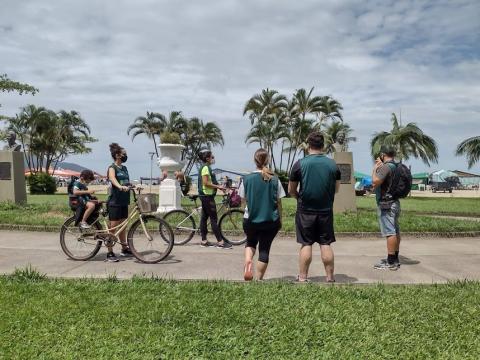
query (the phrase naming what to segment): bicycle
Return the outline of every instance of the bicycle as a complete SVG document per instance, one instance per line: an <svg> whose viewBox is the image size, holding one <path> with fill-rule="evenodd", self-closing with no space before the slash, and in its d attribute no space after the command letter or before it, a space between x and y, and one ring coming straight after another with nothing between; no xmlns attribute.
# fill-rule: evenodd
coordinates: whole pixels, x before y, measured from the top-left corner
<svg viewBox="0 0 480 360"><path fill-rule="evenodd" d="M246 236L243 230L243 224L244 210L230 207L230 193L225 193L221 202L216 204L218 213L223 213L219 219L219 228L223 240L233 245L240 245L246 243ZM200 217L202 207L197 204L198 195L191 195L187 197L194 202L194 207L190 213L184 210L173 210L166 213L163 218L170 226L174 231L175 236L174 245L183 245L189 242L197 232L199 233L200 229L196 227L195 217Z"/></svg>
<svg viewBox="0 0 480 360"><path fill-rule="evenodd" d="M153 264L164 260L170 253L174 244L174 232L165 220L149 213L152 209L145 210L149 194L140 194L142 189L129 186L129 191L132 191L134 199L134 209L125 221L110 229L107 222L108 210L103 207L104 201L98 201L99 206L97 218L91 224L91 229L81 229L75 224L76 220L75 215L67 219L61 227L60 236L61 248L68 257L74 260L85 261L94 257L99 251L103 242L107 246L113 246L120 241L118 236L131 223L127 235L127 243L134 257L144 263ZM100 221L100 214L103 220L103 227Z"/></svg>

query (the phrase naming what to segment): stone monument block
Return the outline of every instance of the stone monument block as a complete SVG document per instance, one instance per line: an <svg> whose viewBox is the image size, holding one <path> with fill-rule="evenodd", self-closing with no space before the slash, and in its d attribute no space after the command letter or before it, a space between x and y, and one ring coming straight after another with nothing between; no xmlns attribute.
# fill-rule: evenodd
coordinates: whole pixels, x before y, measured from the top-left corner
<svg viewBox="0 0 480 360"><path fill-rule="evenodd" d="M335 196L334 207L334 212L337 213L348 211L357 212L356 203L356 198L354 186L355 184L352 152L335 152L333 157L341 173L340 187L338 192Z"/></svg>
<svg viewBox="0 0 480 360"><path fill-rule="evenodd" d="M181 154L184 147L183 145L175 144L160 144L158 146L160 150L160 159L158 160L158 164L161 170L167 171L167 178L160 183L159 188L159 206L157 210L158 213L165 213L174 210L182 209L181 202L181 190L178 181L176 181L174 173L182 169L183 165L181 158Z"/></svg>
<svg viewBox="0 0 480 360"><path fill-rule="evenodd" d="M26 194L26 190L24 170L24 153L19 151L0 151L0 202L5 201L10 201L19 204L26 203L27 199Z"/></svg>

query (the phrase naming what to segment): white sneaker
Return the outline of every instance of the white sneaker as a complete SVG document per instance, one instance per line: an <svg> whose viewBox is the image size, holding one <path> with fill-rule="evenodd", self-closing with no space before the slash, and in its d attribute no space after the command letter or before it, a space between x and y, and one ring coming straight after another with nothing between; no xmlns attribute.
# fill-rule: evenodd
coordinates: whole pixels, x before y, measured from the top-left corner
<svg viewBox="0 0 480 360"><path fill-rule="evenodd" d="M91 226L86 222L81 222L80 224L80 228L83 229L85 229L86 230L91 228Z"/></svg>

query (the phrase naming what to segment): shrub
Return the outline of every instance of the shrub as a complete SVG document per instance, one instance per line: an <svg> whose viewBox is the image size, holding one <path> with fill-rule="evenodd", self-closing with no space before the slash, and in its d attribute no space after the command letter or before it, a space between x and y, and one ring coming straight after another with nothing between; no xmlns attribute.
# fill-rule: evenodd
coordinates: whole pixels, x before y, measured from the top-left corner
<svg viewBox="0 0 480 360"><path fill-rule="evenodd" d="M181 142L181 138L179 134L175 132L168 132L166 131L160 134L160 140L162 144L180 144Z"/></svg>
<svg viewBox="0 0 480 360"><path fill-rule="evenodd" d="M45 173L36 173L38 174L33 174L28 177L27 180L30 190L30 194L53 194L56 192L57 188L55 180L53 177Z"/></svg>

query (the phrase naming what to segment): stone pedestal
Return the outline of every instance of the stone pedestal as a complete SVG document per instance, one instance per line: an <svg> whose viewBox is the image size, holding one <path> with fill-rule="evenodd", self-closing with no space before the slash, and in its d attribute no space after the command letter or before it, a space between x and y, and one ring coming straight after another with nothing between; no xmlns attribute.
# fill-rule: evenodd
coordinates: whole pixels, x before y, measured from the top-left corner
<svg viewBox="0 0 480 360"><path fill-rule="evenodd" d="M23 204L27 202L24 169L24 153L17 151L0 151L0 202L5 201L10 201L19 204Z"/></svg>
<svg viewBox="0 0 480 360"><path fill-rule="evenodd" d="M353 161L353 157L351 152L334 152L333 158L339 167L341 174L340 187L338 192L335 196L334 207L334 212L339 213L347 211L351 211L356 212L356 201L354 185L355 185Z"/></svg>
<svg viewBox="0 0 480 360"><path fill-rule="evenodd" d="M181 161L181 153L184 147L183 145L175 144L162 144L158 146L160 150L160 157L158 161L158 165L162 171L166 170L168 174L167 178L160 183L159 190L159 206L156 212L163 213L177 209L182 209L181 204L181 191L179 183L175 178L174 172L179 171L183 168L183 164Z"/></svg>

